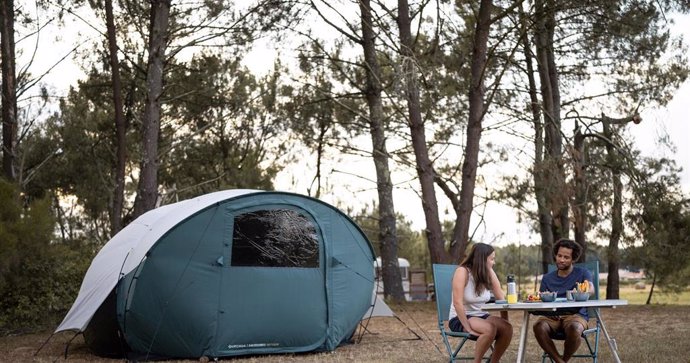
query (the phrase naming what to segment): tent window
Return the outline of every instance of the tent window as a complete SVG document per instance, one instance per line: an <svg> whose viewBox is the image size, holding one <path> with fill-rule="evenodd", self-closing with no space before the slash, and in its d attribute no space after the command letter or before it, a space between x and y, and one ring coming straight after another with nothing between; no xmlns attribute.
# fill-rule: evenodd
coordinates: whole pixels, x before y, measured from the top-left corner
<svg viewBox="0 0 690 363"><path fill-rule="evenodd" d="M259 210L238 215L234 217L233 239L231 265L236 266L289 267L319 267L319 244L315 224L308 218L296 211L287 209L275 209L273 210Z"/></svg>

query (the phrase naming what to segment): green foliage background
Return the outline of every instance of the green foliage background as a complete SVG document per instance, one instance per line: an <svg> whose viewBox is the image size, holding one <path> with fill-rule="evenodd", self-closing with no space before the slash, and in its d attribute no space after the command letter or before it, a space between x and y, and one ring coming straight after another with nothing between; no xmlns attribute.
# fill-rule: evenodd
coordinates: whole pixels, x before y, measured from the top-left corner
<svg viewBox="0 0 690 363"><path fill-rule="evenodd" d="M344 38L328 43L315 34L301 38L297 58L300 66L290 65L289 53L277 58L271 71L260 77L245 66L243 57L252 49L251 38L270 29L270 24L287 22L272 41L277 48L290 48L288 23L302 20L277 10L289 2L264 7L221 41L183 47L193 33L213 32L195 24L196 19L217 19L220 12L231 11L235 2L206 2L197 10L180 3L173 7L171 50L166 69L161 126L159 180L163 204L226 188L274 189L274 180L284 168L325 163L307 192L316 197L341 183L335 170L327 171L324 165L340 162L346 153L368 160L372 155L355 140L369 132L362 89L364 74L360 55L350 52L353 43ZM23 103L20 124L27 131L17 145L22 165L21 191L0 179L0 335L54 326L69 308L93 256L110 237L108 211L112 206L116 158L110 67L102 38L97 38L78 56L87 75L59 99L59 111L38 117ZM558 67L564 99L574 99L567 108L583 116L578 121L597 133L596 114L621 113L668 102L689 71L684 43L671 37L661 8L677 4L646 2L620 8L616 2L557 4L565 22L555 45L559 53L573 56ZM477 4L440 2L456 8L438 34L422 30L429 24L420 23L415 55L420 73L421 108L428 132L427 143L439 178L449 181L461 179L462 150L457 147L465 129L470 52ZM684 290L690 274L690 205L686 195L676 189L678 170L662 173L664 165L645 165L630 146L631 165L625 177L627 205L626 250L622 251L622 264L645 268L660 286ZM141 152L140 135L146 88L145 40L149 17L145 1L117 13L127 129L124 222L130 222ZM487 116L487 131L496 130L528 139L524 125L531 131L530 113L525 108L524 75L521 56L510 47L518 42L512 18L497 19L491 38L495 54L487 60L487 84L505 85L492 91L492 115ZM385 91L386 132L392 141L406 141L390 151L393 162L415 175L400 84L402 68L397 53L382 45L377 51L381 61ZM590 165L589 223L598 241L607 240L611 189L606 155L593 143L587 154ZM518 175L511 170L502 183L485 189L496 201L514 206L537 231L531 168L527 163ZM509 273L526 282L540 273L541 256L537 245L510 245L497 248L496 270L502 282ZM408 259L413 269L424 269L431 283L431 264L425 233L414 229L409 219L397 215L398 256ZM482 165L511 164L522 154L529 153L530 146L501 145L487 133L482 151ZM377 207L373 204L352 214L379 252ZM607 270L605 248L589 243L587 260L599 259L601 272ZM601 82L611 89L610 97L596 100L586 82ZM393 18L380 17L381 40L396 29ZM449 245L454 222L444 221L444 237ZM627 136L622 129L621 149L628 149ZM60 206L59 201L74 200L74 207ZM47 90L39 99L48 103ZM303 30L311 30L312 22L306 22ZM360 27L355 16L352 28ZM413 175L410 185L418 186Z"/></svg>
<svg viewBox="0 0 690 363"><path fill-rule="evenodd" d="M54 223L50 201L46 199L39 199L27 202L19 192L10 184L0 178L0 238L3 242L0 246L0 321L0 335L27 331L54 326L56 322L70 307L78 291L81 281L93 254L86 245L52 243Z"/></svg>

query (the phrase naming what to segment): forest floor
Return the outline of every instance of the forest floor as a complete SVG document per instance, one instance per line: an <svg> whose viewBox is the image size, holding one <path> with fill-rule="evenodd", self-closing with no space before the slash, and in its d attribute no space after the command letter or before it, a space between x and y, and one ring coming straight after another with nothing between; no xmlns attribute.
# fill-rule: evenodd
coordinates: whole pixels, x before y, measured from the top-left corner
<svg viewBox="0 0 690 363"><path fill-rule="evenodd" d="M221 361L237 362L447 362L447 355L437 329L436 310L434 302L415 302L391 305L399 319L380 317L371 319L367 326L358 343L344 345L332 352L320 353L283 354L226 358ZM690 362L690 345L686 339L690 334L690 325L686 322L690 313L690 305L629 305L613 309L602 309L602 315L610 334L617 342L621 360L628 363L637 362L643 363L672 361L677 362ZM0 338L0 362L47 362L64 361L65 344L74 336L66 331L56 335L35 355L39 348L50 337L50 331L4 337ZM100 358L91 354L80 335L69 346L68 362L115 362L123 360ZM511 312L510 320L514 328L513 340L502 361L515 361L522 316L521 312ZM541 352L530 330L527 345L525 362L539 362ZM614 361L602 333L600 341L600 362L605 363ZM171 360L167 362L197 362L198 360ZM587 349L584 343L579 349ZM536 319L530 319L531 325Z"/></svg>

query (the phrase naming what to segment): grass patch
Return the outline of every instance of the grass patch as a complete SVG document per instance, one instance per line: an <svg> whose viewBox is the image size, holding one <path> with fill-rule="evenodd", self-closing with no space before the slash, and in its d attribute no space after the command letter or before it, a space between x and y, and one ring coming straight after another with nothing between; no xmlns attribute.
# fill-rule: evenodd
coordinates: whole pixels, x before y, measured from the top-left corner
<svg viewBox="0 0 690 363"><path fill-rule="evenodd" d="M650 304L671 305L685 305L690 304L690 291L687 290L680 293L667 293L657 287L656 287ZM620 286L620 298L623 299L628 300L629 304L642 305L646 303L650 291L651 285L647 284L644 289L636 289L632 286ZM605 296L605 290L604 288L599 296Z"/></svg>
<svg viewBox="0 0 690 363"><path fill-rule="evenodd" d="M437 329L435 304L430 302L400 304L391 306L404 324L393 318L375 318L371 320L360 343L341 346L333 352L321 353L286 354L229 358L222 360L226 362L351 362L443 362L448 360ZM685 323L685 317L690 314L690 305L631 305L612 309L601 309L608 331L618 344L621 360L626 363L633 362L647 363L662 362L689 362L690 344L683 343L690 334L690 324ZM25 362L53 362L63 354L66 342L73 336L69 333L62 333L54 337L48 345L34 358L34 353L50 334L49 332L12 336L0 338L0 361ZM77 337L70 345L68 362L121 362L122 360L104 359L91 355L81 337ZM514 329L513 341L502 361L509 362L516 359L519 332L522 316L522 312L511 312L510 319ZM540 362L540 351L530 329L525 362ZM614 361L602 333L600 344L600 362L610 362ZM198 362L198 360L173 360L167 362ZM419 341L410 330L422 337ZM562 343L557 343L558 348L562 350ZM468 343L470 350L474 344ZM536 319L530 319L531 325ZM622 297L627 298L627 292Z"/></svg>

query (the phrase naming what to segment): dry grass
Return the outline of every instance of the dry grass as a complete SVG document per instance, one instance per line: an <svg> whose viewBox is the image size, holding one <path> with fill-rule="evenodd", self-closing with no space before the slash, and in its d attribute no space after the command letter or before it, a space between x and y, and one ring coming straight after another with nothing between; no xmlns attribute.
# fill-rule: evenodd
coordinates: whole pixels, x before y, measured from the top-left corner
<svg viewBox="0 0 690 363"><path fill-rule="evenodd" d="M674 292L670 293L666 293L663 289L656 287L650 304L684 305L690 304L690 289L686 289L685 291L678 293ZM632 286L621 286L619 290L621 300L622 299L626 299L631 304L635 304L644 305L646 302L652 285L647 284L644 289L637 289ZM602 288L600 296L605 296L605 287Z"/></svg>
<svg viewBox="0 0 690 363"><path fill-rule="evenodd" d="M446 354L436 327L435 305L431 303L407 303L391 306L404 324L393 318L376 318L371 320L367 328L368 332L362 337L361 342L344 346L331 353L283 354L279 355L243 357L223 360L230 362L411 362L444 362ZM690 305L659 305L653 306L631 305L614 309L603 309L602 314L610 333L617 341L622 362L690 362L690 345L687 339L690 334L690 326L686 318L690 313ZM67 332L54 337L36 357L34 353L48 336L48 332L0 338L0 362L51 362L62 359L65 343L72 336ZM118 360L102 359L90 354L81 337L77 337L70 347L69 362L117 362ZM509 315L514 327L514 338L503 362L515 361L517 343L522 315L518 312ZM525 362L539 362L540 351L530 331ZM603 336L600 342L601 362L613 362L611 355ZM180 360L175 362L194 362L197 360ZM410 330L421 336L418 340Z"/></svg>

